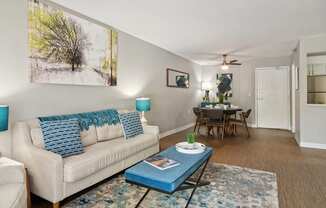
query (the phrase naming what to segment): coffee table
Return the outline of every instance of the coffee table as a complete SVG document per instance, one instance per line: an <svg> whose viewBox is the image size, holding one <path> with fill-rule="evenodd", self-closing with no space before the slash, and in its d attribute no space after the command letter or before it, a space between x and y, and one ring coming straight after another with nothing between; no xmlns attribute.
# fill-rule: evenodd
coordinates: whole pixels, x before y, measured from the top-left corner
<svg viewBox="0 0 326 208"><path fill-rule="evenodd" d="M195 192L196 188L202 186L209 185L209 182L200 180L204 173L210 157L211 157L213 151L212 148L208 147L206 149L203 153L191 155L192 154L185 154L178 152L174 146L173 146L157 154L178 161L181 165L164 170L160 170L142 161L126 170L124 174L127 182L141 186L147 188L146 192L139 201L135 207L139 206L151 189L164 193L168 194L172 194L177 191L188 189L193 189L190 196L185 207L188 207L192 197ZM198 177L194 180L190 178L195 172L201 168L202 167Z"/></svg>

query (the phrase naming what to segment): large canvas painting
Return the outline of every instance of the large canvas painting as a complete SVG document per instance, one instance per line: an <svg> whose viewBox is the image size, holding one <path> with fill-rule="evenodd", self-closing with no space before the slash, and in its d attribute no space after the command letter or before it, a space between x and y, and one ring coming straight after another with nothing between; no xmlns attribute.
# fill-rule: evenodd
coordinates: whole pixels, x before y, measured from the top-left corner
<svg viewBox="0 0 326 208"><path fill-rule="evenodd" d="M29 0L29 26L30 74L32 82L41 83L64 84L83 85L106 86L112 86L117 85L117 31L103 25L82 17L67 12L67 11L39 0Z"/></svg>

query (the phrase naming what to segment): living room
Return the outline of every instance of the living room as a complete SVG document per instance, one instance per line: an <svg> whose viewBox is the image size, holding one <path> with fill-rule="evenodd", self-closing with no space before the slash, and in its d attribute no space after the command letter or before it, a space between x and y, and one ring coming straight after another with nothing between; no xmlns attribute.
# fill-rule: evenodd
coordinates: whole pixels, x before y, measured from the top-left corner
<svg viewBox="0 0 326 208"><path fill-rule="evenodd" d="M139 1L135 2L121 1L117 2L96 0L91 2L72 0L5 0L0 8L1 19L0 58L0 207L187 207L323 207L326 202L325 193L326 147L324 122L326 87L326 36L325 17L326 1L303 2L296 0L279 1L228 2L208 0L204 2L190 1L169 1L161 2ZM48 150L46 129L61 121L69 122L61 125L71 131L78 125L78 152L66 155ZM156 153L180 163L166 170L159 170L144 163ZM204 152L193 154L182 153L177 150L184 144L193 147L197 143ZM131 128L130 122L138 124L137 128ZM199 175L198 181L187 181Z"/></svg>

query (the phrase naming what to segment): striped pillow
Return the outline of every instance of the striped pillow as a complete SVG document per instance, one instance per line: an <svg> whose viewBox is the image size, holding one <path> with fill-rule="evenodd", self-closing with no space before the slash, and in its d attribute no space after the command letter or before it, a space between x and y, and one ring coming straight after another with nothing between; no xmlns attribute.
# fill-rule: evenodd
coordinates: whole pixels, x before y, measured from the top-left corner
<svg viewBox="0 0 326 208"><path fill-rule="evenodd" d="M80 128L78 119L69 119L67 120L41 121L40 124L42 130L44 141L44 145L46 150L53 152L62 156L62 157L66 157L78 154L83 153L83 146L80 137Z"/></svg>
<svg viewBox="0 0 326 208"><path fill-rule="evenodd" d="M138 135L143 134L143 128L140 119L139 113L137 112L128 112L130 113L125 113L119 114L120 122L123 128L124 135L126 139L137 136Z"/></svg>

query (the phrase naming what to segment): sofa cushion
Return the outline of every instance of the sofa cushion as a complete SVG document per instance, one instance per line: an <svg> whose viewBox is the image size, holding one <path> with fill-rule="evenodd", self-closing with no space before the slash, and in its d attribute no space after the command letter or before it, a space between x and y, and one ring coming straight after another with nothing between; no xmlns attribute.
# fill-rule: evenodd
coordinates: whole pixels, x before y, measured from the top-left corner
<svg viewBox="0 0 326 208"><path fill-rule="evenodd" d="M44 141L44 145L46 150L53 152L62 156L63 157L71 156L72 155L79 154L83 152L83 146L80 139L80 128L78 119L69 119L67 120L41 121L40 124L42 130Z"/></svg>
<svg viewBox="0 0 326 208"><path fill-rule="evenodd" d="M126 139L134 137L138 135L143 134L143 128L140 119L139 113L137 112L130 112L128 113L123 113L119 114L120 123L121 123L123 130L124 136Z"/></svg>
<svg viewBox="0 0 326 208"><path fill-rule="evenodd" d="M104 141L113 139L118 138L123 136L123 133L122 128L120 123L113 125L104 124L106 125L96 127L97 136L97 140L100 141Z"/></svg>
<svg viewBox="0 0 326 208"><path fill-rule="evenodd" d="M149 134L142 134L135 136L135 139L130 139L128 140L124 139L124 142L127 147L128 155L129 156L133 155L144 150L145 149L154 145L158 143L158 141L155 135Z"/></svg>
<svg viewBox="0 0 326 208"><path fill-rule="evenodd" d="M64 158L64 182L72 182L77 181L88 176L97 172L105 168L114 163L121 162L126 158L135 154L147 148L152 146L158 142L156 136L149 134L142 134L137 136L136 135L137 139L127 140L123 138L123 137L98 143L85 148L83 154L73 156Z"/></svg>

